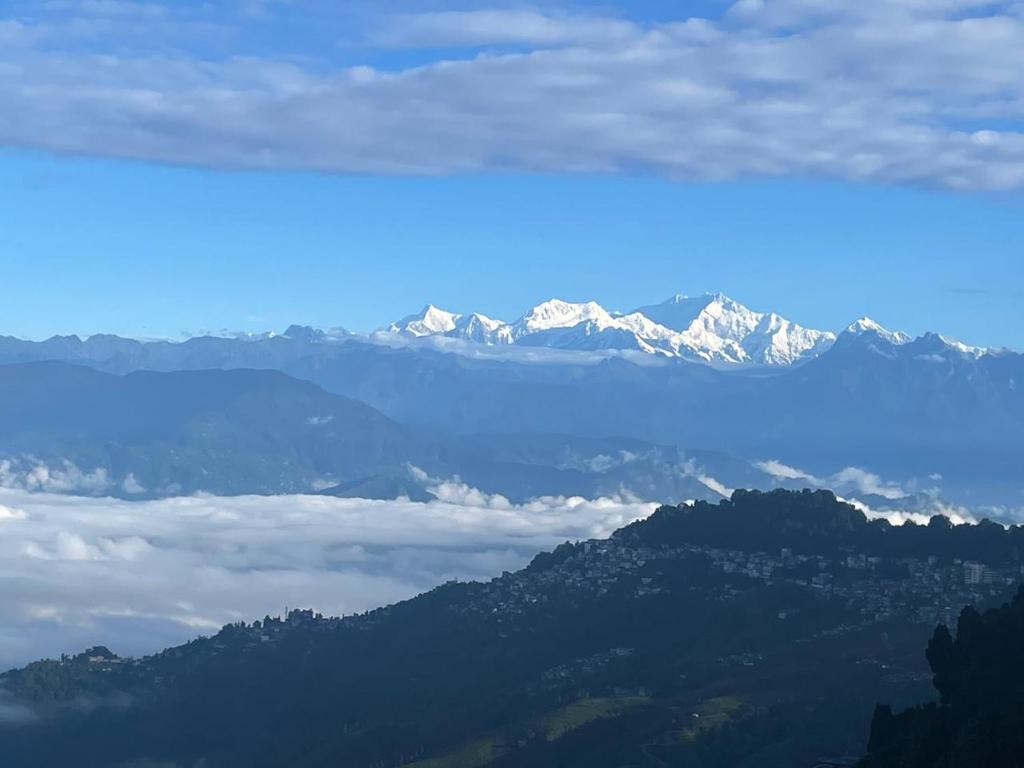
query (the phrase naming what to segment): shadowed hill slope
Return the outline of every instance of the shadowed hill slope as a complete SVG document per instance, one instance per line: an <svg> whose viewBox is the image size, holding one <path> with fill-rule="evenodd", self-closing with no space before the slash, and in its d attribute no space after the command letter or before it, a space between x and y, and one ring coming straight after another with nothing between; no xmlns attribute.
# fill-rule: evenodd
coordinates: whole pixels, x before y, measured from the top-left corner
<svg viewBox="0 0 1024 768"><path fill-rule="evenodd" d="M980 613L973 608L966 608L959 617L955 639L944 624L936 629L928 645L927 658L934 676L933 683L940 695L940 701L910 709L895 715L889 706L878 706L872 722L868 757L861 764L862 768L1011 768L1024 765L1024 593L1023 589L1006 605Z"/></svg>

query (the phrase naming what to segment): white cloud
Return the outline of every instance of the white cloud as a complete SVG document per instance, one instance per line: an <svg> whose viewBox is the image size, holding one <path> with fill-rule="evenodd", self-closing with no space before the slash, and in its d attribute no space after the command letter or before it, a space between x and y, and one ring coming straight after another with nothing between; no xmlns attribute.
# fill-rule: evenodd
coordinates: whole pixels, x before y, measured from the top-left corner
<svg viewBox="0 0 1024 768"><path fill-rule="evenodd" d="M122 481L121 483L121 487L124 492L133 495L138 495L146 492L146 488L139 482L133 473L128 473Z"/></svg>
<svg viewBox="0 0 1024 768"><path fill-rule="evenodd" d="M71 493L101 495L119 488L124 494L135 495L145 494L147 490L130 471L119 482L112 478L106 468L83 469L67 459L48 463L32 456L22 456L15 458L0 459L0 487L52 493Z"/></svg>
<svg viewBox="0 0 1024 768"><path fill-rule="evenodd" d="M966 508L947 504L935 499L925 511L910 511L888 508L874 508L855 498L839 499L845 501L861 511L870 519L884 519L893 525L902 525L908 521L918 525L927 525L933 516L940 515L949 519L952 524L956 525L977 523L978 519Z"/></svg>
<svg viewBox="0 0 1024 768"><path fill-rule="evenodd" d="M535 11L500 9L485 9L469 11L446 11L394 15L374 36L376 41L384 45L420 47L471 46L502 44L518 44L544 46L583 44L604 44L621 42L639 37L640 31L634 23L616 19L566 15L560 16L546 15Z"/></svg>
<svg viewBox="0 0 1024 768"><path fill-rule="evenodd" d="M804 0L740 0L723 20L689 19L641 23L554 11L491 9L393 15L362 34L391 45L467 45L514 42L518 49L408 65L367 66L357 61L367 48L346 48L344 58L311 59L297 42L293 55L251 55L202 58L178 44L159 55L125 52L125 40L154 38L127 34L118 14L80 11L94 33L89 53L58 44L66 30L37 41L42 29L23 20L0 19L0 38L18 42L0 49L0 113L20 116L0 123L0 144L223 168L301 169L341 173L426 174L493 172L652 173L683 179L726 179L741 176L800 176L988 190L1020 188L1024 181L1024 20L1011 4L948 0L865 0L859 3L821 3ZM210 23L209 8L194 19L147 17L149 27Z"/></svg>
<svg viewBox="0 0 1024 768"><path fill-rule="evenodd" d="M785 464L776 460L771 459L754 462L755 466L778 480L793 481L814 487L831 489L840 492L853 492L878 496L892 500L908 497L909 492L897 483L885 481L878 475L858 467L847 467L827 477L819 477L800 469Z"/></svg>
<svg viewBox="0 0 1024 768"><path fill-rule="evenodd" d="M21 509L0 505L0 521L9 520L24 520L28 515Z"/></svg>
<svg viewBox="0 0 1024 768"><path fill-rule="evenodd" d="M896 484L883 481L878 475L856 467L847 467L831 477L828 481L836 487L845 488L853 488L861 493L875 495L888 499L898 499L908 496L907 492Z"/></svg>
<svg viewBox="0 0 1024 768"><path fill-rule="evenodd" d="M691 477L695 479L706 487L724 498L729 498L734 491L723 483L710 475L705 471L703 467L698 466L694 459L689 459L680 465L680 471L684 476Z"/></svg>
<svg viewBox="0 0 1024 768"><path fill-rule="evenodd" d="M685 477L691 477L699 483L724 499L731 497L735 488L731 488L723 482L713 477L702 467L698 465L695 459L688 459L679 466L679 472Z"/></svg>
<svg viewBox="0 0 1024 768"><path fill-rule="evenodd" d="M616 468L622 467L638 461L650 459L655 452L638 453L621 449L611 454L598 454L594 456L586 457L573 454L563 460L560 466L569 468L578 469L594 473L604 473Z"/></svg>
<svg viewBox="0 0 1024 768"><path fill-rule="evenodd" d="M435 488L446 500L424 504L405 501L373 501L314 496L230 497L196 496L143 502L0 490L0 508L20 512L0 519L0 670L42 656L75 651L102 642L123 653L145 653L213 630L227 622L281 613L286 606L308 606L332 614L351 613L403 599L452 578L483 579L523 566L533 555L568 539L600 537L654 510L655 505L613 499L541 498L517 506L498 496L484 494L456 481L438 482Z"/></svg>
<svg viewBox="0 0 1024 768"><path fill-rule="evenodd" d="M729 498L735 490L729 488L719 481L708 475L702 474L697 476L698 481L714 492L725 498Z"/></svg>
<svg viewBox="0 0 1024 768"><path fill-rule="evenodd" d="M489 494L467 485L457 478L453 480L437 482L428 487L429 491L435 495L439 501L455 505L459 505L496 510L504 510L511 509L511 503L505 496L498 494Z"/></svg>
<svg viewBox="0 0 1024 768"><path fill-rule="evenodd" d="M636 350L592 350L561 349L536 346L504 345L483 345L469 340L436 335L426 336L417 338L383 331L377 331L359 337L371 343L394 348L433 349L478 359L516 362L522 364L548 364L569 363L577 365L596 365L610 359L624 359L636 365L653 367L666 366L672 363L669 358Z"/></svg>
<svg viewBox="0 0 1024 768"><path fill-rule="evenodd" d="M753 463L760 469L790 487L795 484L835 491L839 499L851 504L863 512L870 519L884 518L894 525L900 525L908 521L923 525L936 515L946 516L953 524L976 523L980 514L993 518L1009 520L1014 518L1011 510L990 508L973 512L966 507L946 502L938 497L938 489L933 488L914 496L909 489L895 483L884 480L878 475L858 467L847 467L827 477L819 477L776 460L766 460ZM856 494L872 497L871 504L865 503ZM932 474L928 479L936 482L942 479L942 475Z"/></svg>
<svg viewBox="0 0 1024 768"><path fill-rule="evenodd" d="M6 459L0 460L0 487L59 493L77 492L82 493L102 493L109 490L113 484L105 468L100 467L90 470L84 470L67 460L52 464L48 464L32 457L26 457L16 460ZM129 487L139 486L133 475L128 475L123 482L127 493Z"/></svg>
<svg viewBox="0 0 1024 768"><path fill-rule="evenodd" d="M776 478L786 480L798 480L807 481L817 486L823 485L823 481L803 471L785 464L776 460L767 460L763 461L755 462L755 466L770 475Z"/></svg>

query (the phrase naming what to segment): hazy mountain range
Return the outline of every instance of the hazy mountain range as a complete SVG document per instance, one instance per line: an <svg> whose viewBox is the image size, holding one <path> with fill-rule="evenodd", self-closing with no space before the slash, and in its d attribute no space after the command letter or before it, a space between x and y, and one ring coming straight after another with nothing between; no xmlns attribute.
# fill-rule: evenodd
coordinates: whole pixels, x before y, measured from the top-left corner
<svg viewBox="0 0 1024 768"><path fill-rule="evenodd" d="M456 475L491 492L522 498L537 493L578 494L625 492L663 501L700 497L739 486L828 485L845 491L837 476L851 466L862 473L843 475L852 491L885 499L931 493L968 505L1001 505L1012 511L1024 504L1024 355L972 347L930 333L915 339L862 318L838 335L804 329L775 315L755 313L719 295L690 299L680 297L621 316L594 305L546 301L512 324L428 309L370 337L293 325L281 334L234 338L207 336L180 342L146 342L112 336L62 336L39 342L0 337L4 407L0 407L0 455L6 458L6 482L25 483L37 466L59 467L68 460L83 472L106 468L108 487L121 487L129 474L148 493L199 490L276 492L340 487L338 493L409 491L409 464L437 478ZM78 364L108 375L29 365L41 361Z"/></svg>
<svg viewBox="0 0 1024 768"><path fill-rule="evenodd" d="M372 407L276 371L244 369L133 373L119 376L57 361L0 366L0 484L32 490L148 498L203 491L222 494L319 492L343 497L433 499L430 489L451 477L516 501L538 496L577 494L592 497L626 492L648 498L705 498L717 496L715 482L701 473L713 470L735 482L769 485L772 476L744 461L712 452L687 452L634 439L560 435L452 435L436 430L400 425Z"/></svg>

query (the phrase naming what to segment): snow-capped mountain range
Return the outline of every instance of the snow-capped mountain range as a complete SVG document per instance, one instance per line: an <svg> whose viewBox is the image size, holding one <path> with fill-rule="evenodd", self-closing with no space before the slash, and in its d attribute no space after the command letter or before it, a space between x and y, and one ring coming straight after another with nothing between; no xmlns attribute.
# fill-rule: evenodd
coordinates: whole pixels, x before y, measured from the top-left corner
<svg viewBox="0 0 1024 768"><path fill-rule="evenodd" d="M431 305L376 332L362 334L335 327L326 330L294 324L282 332L202 334L183 341L130 339L107 334L54 336L38 343L0 335L0 363L58 360L100 365L109 370L208 368L240 366L262 367L293 354L308 355L355 343L433 349L485 359L540 363L577 362L595 363L615 355L636 363L678 360L704 364L721 369L770 368L780 372L795 364L825 358L827 352L936 363L978 360L1016 354L1009 350L970 346L932 332L913 340L907 333L888 330L865 316L838 333L806 328L775 314L754 311L720 293L694 297L678 296L625 313L609 311L596 302L573 303L554 299L536 305L511 324L479 313L457 314Z"/></svg>
<svg viewBox="0 0 1024 768"><path fill-rule="evenodd" d="M431 305L388 326L383 332L416 338L441 336L490 345L517 345L582 350L633 350L656 355L729 365L788 365L817 356L831 347L836 339L835 333L805 328L774 313L756 312L720 293L690 297L678 294L659 304L641 307L627 313L611 312L595 302L569 303L555 298L533 307L512 324L477 313L457 314Z"/></svg>

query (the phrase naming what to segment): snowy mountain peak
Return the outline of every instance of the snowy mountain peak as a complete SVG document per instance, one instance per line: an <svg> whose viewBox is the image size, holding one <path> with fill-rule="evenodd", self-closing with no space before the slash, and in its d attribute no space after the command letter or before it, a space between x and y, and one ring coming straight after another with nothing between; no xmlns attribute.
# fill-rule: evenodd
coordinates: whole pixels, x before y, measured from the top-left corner
<svg viewBox="0 0 1024 768"><path fill-rule="evenodd" d="M522 316L513 327L513 334L517 337L558 328L573 327L585 322L593 322L604 328L614 324L614 320L610 313L594 301L579 303L572 303L557 299L551 299L535 306Z"/></svg>
<svg viewBox="0 0 1024 768"><path fill-rule="evenodd" d="M820 354L834 342L835 334L804 328L774 313L758 313L722 293L707 293L697 297L678 294L659 304L638 308L637 312L680 334L682 345L695 357L711 362L742 364L786 365Z"/></svg>
<svg viewBox="0 0 1024 768"><path fill-rule="evenodd" d="M989 352L987 348L968 345L955 339L939 334L933 334L947 349L953 350L966 357L975 358L981 357Z"/></svg>
<svg viewBox="0 0 1024 768"><path fill-rule="evenodd" d="M479 313L473 313L461 316L456 321L454 329L450 330L446 335L485 344L509 344L513 342L511 326L504 322Z"/></svg>
<svg viewBox="0 0 1024 768"><path fill-rule="evenodd" d="M695 321L701 312L714 302L726 298L720 294L704 294L693 298L683 294L677 294L659 304L644 306L634 311L644 315L659 324L677 331L684 331Z"/></svg>
<svg viewBox="0 0 1024 768"><path fill-rule="evenodd" d="M420 313L408 316L390 325L387 330L391 332L417 337L447 333L454 330L460 315L439 308L429 303Z"/></svg>
<svg viewBox="0 0 1024 768"><path fill-rule="evenodd" d="M836 342L835 333L803 327L774 312L758 312L720 292L691 296L679 293L658 304L644 306L627 313L610 312L596 301L571 302L553 298L535 305L512 324L479 313L457 314L428 304L422 311L390 325L386 331L412 337L443 336L488 345L516 345L590 351L621 350L699 361L714 365L787 366L820 356ZM852 339L863 335L866 341L881 340L878 350L911 341L905 333L889 331L866 316L850 325L843 335ZM968 355L981 354L985 351L944 340L944 345Z"/></svg>
<svg viewBox="0 0 1024 768"><path fill-rule="evenodd" d="M846 332L857 334L868 331L874 331L876 332L885 330L881 325L868 316L863 316L852 323L846 328Z"/></svg>
<svg viewBox="0 0 1024 768"><path fill-rule="evenodd" d="M899 331L894 332L887 329L869 317L865 316L852 323L846 328L845 333L857 336L868 334L876 335L892 344L901 345L909 342L911 337L906 333Z"/></svg>
<svg viewBox="0 0 1024 768"><path fill-rule="evenodd" d="M494 331L506 324L502 321L494 319L480 313L472 313L468 315L459 316L456 325L457 329L467 327L473 325L477 325L489 331Z"/></svg>

